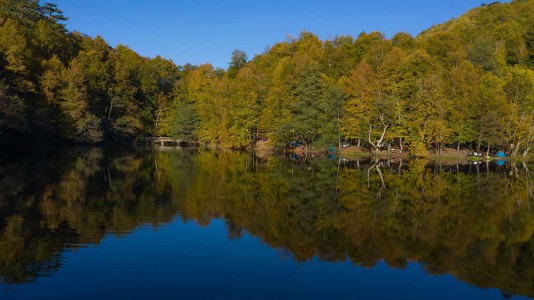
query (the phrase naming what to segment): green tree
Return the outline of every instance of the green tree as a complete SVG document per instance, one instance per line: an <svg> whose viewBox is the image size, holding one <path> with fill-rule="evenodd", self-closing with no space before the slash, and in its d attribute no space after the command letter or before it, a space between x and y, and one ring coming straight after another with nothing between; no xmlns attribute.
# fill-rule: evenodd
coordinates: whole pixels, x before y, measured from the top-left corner
<svg viewBox="0 0 534 300"><path fill-rule="evenodd" d="M510 70L510 76L507 83L503 86L510 106L510 113L506 115L508 125L506 131L511 149L512 156L516 156L520 150L523 150L524 155L528 154L534 138L534 71L516 66Z"/></svg>
<svg viewBox="0 0 534 300"><path fill-rule="evenodd" d="M238 49L237 49L232 52L231 62L230 60L228 71L227 70L228 77L234 79L237 75L240 69L246 64L247 60L247 56L245 52Z"/></svg>
<svg viewBox="0 0 534 300"><path fill-rule="evenodd" d="M476 103L476 107L478 108L476 116L476 129L478 133L477 140L477 149L480 149L480 145L486 145L488 155L492 145L493 146L505 146L504 138L505 134L504 131L506 122L505 120L505 116L510 113L510 108L506 101L506 97L503 88L503 80L489 73L488 73L480 79L480 86L481 90L479 99Z"/></svg>
<svg viewBox="0 0 534 300"><path fill-rule="evenodd" d="M62 86L59 90L59 97L58 105L64 117L64 125L66 132L66 136L71 140L78 142L82 142L97 143L102 141L103 135L101 128L100 120L88 111L87 90L86 81L81 66L77 60L73 60L66 69L62 70L61 77Z"/></svg>

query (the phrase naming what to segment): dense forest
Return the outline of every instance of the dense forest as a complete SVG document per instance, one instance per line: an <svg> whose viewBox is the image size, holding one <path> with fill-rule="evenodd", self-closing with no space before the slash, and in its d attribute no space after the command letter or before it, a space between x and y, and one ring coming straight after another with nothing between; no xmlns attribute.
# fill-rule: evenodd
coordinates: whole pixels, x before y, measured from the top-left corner
<svg viewBox="0 0 534 300"><path fill-rule="evenodd" d="M319 260L334 262L350 261L357 266L371 267L384 260L391 267L404 268L411 262L421 262L427 272L440 274L449 273L463 281L485 288L496 287L509 293L534 296L534 225L532 164L512 163L502 166L471 165L457 166L427 165L425 160L414 160L379 167L364 161L345 164L324 158L310 159L262 159L240 152L200 151L189 149L181 151L120 152L97 148L83 148L51 155L7 158L0 157L0 228L0 282L16 284L36 280L41 276L49 276L61 268L64 256L59 253L92 244L98 244L110 234L123 235L142 225L159 226L176 218L206 226L218 218L224 219L229 237L233 239L252 234L271 247L280 249L280 255L289 255L298 261Z"/></svg>
<svg viewBox="0 0 534 300"><path fill-rule="evenodd" d="M249 60L242 50L233 51L228 70L218 69L208 64L176 66L172 61L159 57L146 59L122 44L113 49L100 37L94 38L65 29L63 12L53 3L40 4L37 0L0 0L0 142L79 143L100 143L106 141L133 141L152 136L169 136L223 148L244 149L259 139L268 139L275 147L288 147L295 140L306 147L325 148L347 142L374 150L390 145L418 156L447 147L506 151L512 155L525 155L531 150L534 136L534 0L518 0L481 6L458 18L426 30L416 37L401 32L389 39L379 32L361 33L357 37L341 36L325 41L306 31L297 38L290 37Z"/></svg>

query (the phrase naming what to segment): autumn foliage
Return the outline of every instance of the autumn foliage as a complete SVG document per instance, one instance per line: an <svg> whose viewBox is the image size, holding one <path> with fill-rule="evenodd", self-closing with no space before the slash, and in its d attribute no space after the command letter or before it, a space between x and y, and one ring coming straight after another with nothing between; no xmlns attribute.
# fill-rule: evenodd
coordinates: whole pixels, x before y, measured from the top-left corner
<svg viewBox="0 0 534 300"><path fill-rule="evenodd" d="M139 140L151 136L169 136L224 148L246 149L259 139L270 139L276 147L288 147L296 141L308 147L325 148L351 142L376 151L387 146L404 149L440 151L444 147L467 148L485 151L503 150L512 155L525 155L531 150L534 136L534 0L522 0L481 6L454 20L432 27L416 37L401 32L389 39L379 32L361 33L357 37L341 36L325 41L306 31L296 38L290 37L249 60L244 52L236 50L232 55L228 70L218 69L208 64L176 66L172 61L161 58L144 58L122 44L112 49L101 37L91 38L77 32L68 32L61 23L66 19L54 4L41 5L31 0L0 0L0 142L22 141L92 143Z"/></svg>

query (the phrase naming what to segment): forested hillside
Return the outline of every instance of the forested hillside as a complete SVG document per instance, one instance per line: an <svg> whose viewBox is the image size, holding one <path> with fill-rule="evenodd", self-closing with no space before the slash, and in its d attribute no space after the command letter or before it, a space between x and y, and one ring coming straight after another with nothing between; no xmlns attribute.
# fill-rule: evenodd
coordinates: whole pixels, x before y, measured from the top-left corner
<svg viewBox="0 0 534 300"><path fill-rule="evenodd" d="M284 147L296 140L308 147L331 147L346 141L376 150L386 144L423 156L430 150L438 150L446 146L498 150L505 150L512 155L527 154L534 140L534 0L515 0L506 4L496 3L479 7L454 20L431 28L416 37L401 32L389 39L379 32L361 33L357 38L341 36L325 41L308 32L274 45L248 62L244 52L237 50L233 53L228 70L217 69L208 64L199 66L175 66L173 62L159 57L152 59L144 58L125 46L109 47L104 40L65 30L63 13L53 4L43 4L30 0L0 0L0 140L6 142L21 141L95 143L105 141L132 140L155 135L165 135L228 148L245 149L258 138L269 139L277 146Z"/></svg>
<svg viewBox="0 0 534 300"><path fill-rule="evenodd" d="M77 32L67 32L61 21L66 20L56 5L48 3L41 6L34 0L0 0L0 137L8 141L19 140L27 141L36 140L40 142L55 141L82 143L97 143L109 139L117 140L152 135L158 130L163 105L169 105L173 89L179 79L180 69L170 61L158 57L151 59L142 57L127 47L121 45L113 49L101 37L91 38Z"/></svg>

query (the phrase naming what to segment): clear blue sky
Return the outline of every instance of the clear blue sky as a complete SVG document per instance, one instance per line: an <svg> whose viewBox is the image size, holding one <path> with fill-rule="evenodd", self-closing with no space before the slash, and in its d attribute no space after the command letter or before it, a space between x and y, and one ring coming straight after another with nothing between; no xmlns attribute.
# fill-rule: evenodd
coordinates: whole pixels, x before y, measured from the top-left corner
<svg viewBox="0 0 534 300"><path fill-rule="evenodd" d="M263 51L266 47L284 40L288 35L297 36L304 30L312 32L322 39L328 39L338 35L351 35L356 36L361 32L381 31L389 37L398 32L403 31L416 35L426 28L459 16L470 9L494 1L478 0L328 0L151 0L54 0L69 18L67 24L68 30L76 30L91 36L101 35L110 45L125 44L142 55L152 57L159 55L171 59L177 64L182 65L188 62L193 64L210 63L217 67L226 68L232 51L237 48L245 51L250 58Z"/></svg>

